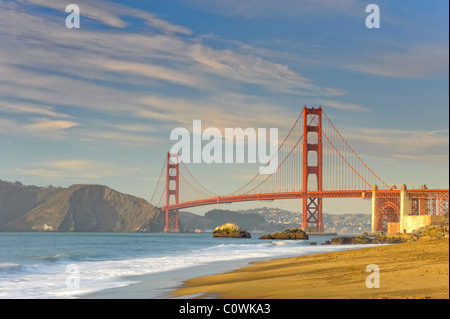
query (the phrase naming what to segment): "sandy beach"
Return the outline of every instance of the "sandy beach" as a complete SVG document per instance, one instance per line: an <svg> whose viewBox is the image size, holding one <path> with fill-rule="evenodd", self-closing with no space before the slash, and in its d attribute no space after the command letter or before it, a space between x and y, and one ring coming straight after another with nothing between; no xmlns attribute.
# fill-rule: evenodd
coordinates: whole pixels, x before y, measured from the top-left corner
<svg viewBox="0 0 450 319"><path fill-rule="evenodd" d="M255 262L248 266L227 273L190 279L180 288L173 292L173 297L200 296L214 296L218 298L253 299L333 299L337 298L348 299L355 298L366 299L389 298L406 298L419 299L426 298L449 299L449 238L444 239L424 240L408 243L368 247L362 249L302 256L298 257ZM374 263L379 269L379 288L367 288L366 282L367 276L373 276L373 272L366 272L366 267Z"/></svg>

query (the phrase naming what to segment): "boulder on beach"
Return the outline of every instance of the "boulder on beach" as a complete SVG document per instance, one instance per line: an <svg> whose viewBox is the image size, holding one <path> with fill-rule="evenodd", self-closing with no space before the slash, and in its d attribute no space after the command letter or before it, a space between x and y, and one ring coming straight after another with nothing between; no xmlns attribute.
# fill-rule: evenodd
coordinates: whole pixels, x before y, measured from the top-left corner
<svg viewBox="0 0 450 319"><path fill-rule="evenodd" d="M331 244L333 245L337 245L356 244L370 244L372 243L372 239L368 237L364 236L352 237L348 236L350 237L342 236L344 237L340 237L332 238L331 240Z"/></svg>
<svg viewBox="0 0 450 319"><path fill-rule="evenodd" d="M217 237L236 238L251 238L251 237L250 233L238 225L233 223L228 223L221 226L215 228L213 233L213 237Z"/></svg>
<svg viewBox="0 0 450 319"><path fill-rule="evenodd" d="M387 235L380 235L374 238L364 236L350 237L345 237L347 236L332 238L331 240L331 244L335 245L358 244L390 244L410 242L419 240L419 236L412 234L389 234Z"/></svg>
<svg viewBox="0 0 450 319"><path fill-rule="evenodd" d="M282 232L278 232L261 236L259 239L286 239L305 240L309 238L309 236L303 230L296 228L290 228Z"/></svg>
<svg viewBox="0 0 450 319"><path fill-rule="evenodd" d="M419 240L419 236L418 236L414 234L390 234L386 235L381 235L373 239L372 243L375 244L389 244L402 243L411 242Z"/></svg>

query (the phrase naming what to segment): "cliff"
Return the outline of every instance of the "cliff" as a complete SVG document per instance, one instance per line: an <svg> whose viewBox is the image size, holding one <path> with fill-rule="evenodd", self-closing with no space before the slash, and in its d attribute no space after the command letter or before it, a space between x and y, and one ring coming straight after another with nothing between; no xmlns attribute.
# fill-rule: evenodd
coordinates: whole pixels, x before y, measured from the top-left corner
<svg viewBox="0 0 450 319"><path fill-rule="evenodd" d="M16 189L12 186L4 187L5 181L0 186L0 231L48 231L71 232L160 232L164 230L165 216L156 208L143 199L118 192L106 186L98 185L73 185L68 188L40 188L33 186L21 186L23 189ZM11 199L7 194L13 195Z"/></svg>

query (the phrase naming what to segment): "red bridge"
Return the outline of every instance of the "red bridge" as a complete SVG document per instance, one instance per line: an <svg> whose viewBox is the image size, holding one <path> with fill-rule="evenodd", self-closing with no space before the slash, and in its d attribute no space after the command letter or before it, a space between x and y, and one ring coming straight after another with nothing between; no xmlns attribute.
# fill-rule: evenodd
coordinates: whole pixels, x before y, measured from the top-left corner
<svg viewBox="0 0 450 319"><path fill-rule="evenodd" d="M177 154L168 153L151 201L159 199L155 206L161 207L161 202L165 199L165 204L161 209L166 212L166 232L179 232L178 210L192 207L236 202L286 199L302 199L302 228L308 232L324 232L322 220L322 201L327 198L353 198L372 199L372 232L387 231L390 224L398 231L404 231L406 216L435 215L443 215L449 208L449 189L426 189L425 185L420 189L408 190L404 184L400 189L389 186L376 174L365 163L350 146L333 124L321 107L317 108L309 108L305 106L275 154L279 158L277 170L270 174L257 174L247 183L231 193L220 195L212 192L200 184Z"/></svg>

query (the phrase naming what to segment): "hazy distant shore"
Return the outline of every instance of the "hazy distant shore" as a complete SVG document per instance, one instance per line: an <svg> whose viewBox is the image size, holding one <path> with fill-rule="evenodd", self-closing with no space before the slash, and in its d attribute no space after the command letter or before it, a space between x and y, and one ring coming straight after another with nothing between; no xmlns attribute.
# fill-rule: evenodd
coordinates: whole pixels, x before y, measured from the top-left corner
<svg viewBox="0 0 450 319"><path fill-rule="evenodd" d="M220 298L234 298L257 299L267 298L278 299L306 299L357 298L366 299L389 298L412 298L416 299L427 298L449 299L449 238L445 239L421 240L416 242L370 247L354 250L318 254L256 262L251 265L224 274L200 277L187 280L182 287L173 292L174 297L191 296L214 295ZM379 266L379 288L367 288L365 279L373 273L366 272L366 267L372 264Z"/></svg>

